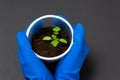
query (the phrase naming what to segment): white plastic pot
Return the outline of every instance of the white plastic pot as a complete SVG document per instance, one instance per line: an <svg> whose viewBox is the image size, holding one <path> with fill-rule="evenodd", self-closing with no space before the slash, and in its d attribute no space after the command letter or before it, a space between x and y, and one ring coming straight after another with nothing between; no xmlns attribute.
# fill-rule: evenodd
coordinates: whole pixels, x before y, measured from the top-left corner
<svg viewBox="0 0 120 80"><path fill-rule="evenodd" d="M60 55L53 57L47 57L41 56L34 52L37 57L45 61L53 61L57 60L61 58L67 54L71 48L73 44L73 30L71 24L65 19L59 16L55 15L46 15L42 16L34 20L28 27L26 33L26 35L31 42L31 40L32 36L40 29L44 27L45 26L54 26L53 18L54 20L55 18L62 22L62 24L67 25L65 26L59 26L59 23L58 26L61 27L66 31L68 31L68 32L70 39L70 44L68 48L65 52ZM42 25L42 21L44 21L44 25Z"/></svg>

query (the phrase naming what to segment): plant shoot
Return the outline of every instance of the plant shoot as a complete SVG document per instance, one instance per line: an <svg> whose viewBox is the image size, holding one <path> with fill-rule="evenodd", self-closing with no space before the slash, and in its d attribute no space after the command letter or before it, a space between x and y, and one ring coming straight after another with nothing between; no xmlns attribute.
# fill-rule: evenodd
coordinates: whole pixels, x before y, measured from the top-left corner
<svg viewBox="0 0 120 80"><path fill-rule="evenodd" d="M58 38L58 35L61 30L62 29L58 26L54 27L53 28L53 34L50 36L45 36L44 35L43 40L48 41L50 41L51 39L51 43L53 47L56 47L60 42L66 44L67 44L67 40L63 38Z"/></svg>

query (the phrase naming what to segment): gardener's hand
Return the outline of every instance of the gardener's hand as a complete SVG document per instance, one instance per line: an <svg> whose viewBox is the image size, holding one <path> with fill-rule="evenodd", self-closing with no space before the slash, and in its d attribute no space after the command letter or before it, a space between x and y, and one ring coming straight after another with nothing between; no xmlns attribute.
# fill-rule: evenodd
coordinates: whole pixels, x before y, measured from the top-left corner
<svg viewBox="0 0 120 80"><path fill-rule="evenodd" d="M84 39L84 28L82 24L77 24L76 27L73 27L74 31L74 36L73 45L70 51L68 52L66 56L62 58L60 62L58 63L56 72L55 77L56 80L79 80L80 78L80 77L79 73L86 57L88 53L89 49ZM58 24L62 26L63 24L58 21L60 20L54 19L56 25ZM61 16L64 18L66 17Z"/></svg>
<svg viewBox="0 0 120 80"><path fill-rule="evenodd" d="M17 34L18 48L18 56L20 64L21 67L24 75L26 79L31 80L53 80L53 78L51 74L40 59L39 60L33 52L30 44L25 34L25 32L20 32Z"/></svg>

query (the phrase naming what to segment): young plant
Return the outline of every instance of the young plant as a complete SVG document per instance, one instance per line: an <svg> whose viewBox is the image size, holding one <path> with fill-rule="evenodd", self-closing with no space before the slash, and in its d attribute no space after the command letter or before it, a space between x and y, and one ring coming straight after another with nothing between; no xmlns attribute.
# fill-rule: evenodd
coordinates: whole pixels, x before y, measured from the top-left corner
<svg viewBox="0 0 120 80"><path fill-rule="evenodd" d="M61 42L65 44L67 44L67 40L63 38L58 38L58 35L61 29L59 26L57 26L53 28L53 34L50 36L45 36L44 35L43 40L50 41L51 39L51 43L53 47L55 47Z"/></svg>

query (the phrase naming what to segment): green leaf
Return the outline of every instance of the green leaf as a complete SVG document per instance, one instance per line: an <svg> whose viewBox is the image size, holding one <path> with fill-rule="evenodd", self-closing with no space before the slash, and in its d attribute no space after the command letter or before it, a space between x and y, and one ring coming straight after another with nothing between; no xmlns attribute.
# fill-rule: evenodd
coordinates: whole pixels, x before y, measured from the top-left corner
<svg viewBox="0 0 120 80"><path fill-rule="evenodd" d="M63 38L59 39L60 42L67 44L67 40Z"/></svg>
<svg viewBox="0 0 120 80"><path fill-rule="evenodd" d="M55 40L54 40L50 43L54 46L52 47L56 47L59 43L59 41Z"/></svg>
<svg viewBox="0 0 120 80"><path fill-rule="evenodd" d="M59 41L59 38L54 39L58 41Z"/></svg>
<svg viewBox="0 0 120 80"><path fill-rule="evenodd" d="M55 39L57 38L57 36L53 34L52 33L52 38Z"/></svg>
<svg viewBox="0 0 120 80"><path fill-rule="evenodd" d="M58 32L54 32L55 35L56 33L56 35L60 33Z"/></svg>
<svg viewBox="0 0 120 80"><path fill-rule="evenodd" d="M49 36L45 36L44 38L43 36L43 40L51 40L53 39Z"/></svg>
<svg viewBox="0 0 120 80"><path fill-rule="evenodd" d="M53 31L57 32L61 30L62 29L58 26L57 26L53 28Z"/></svg>

